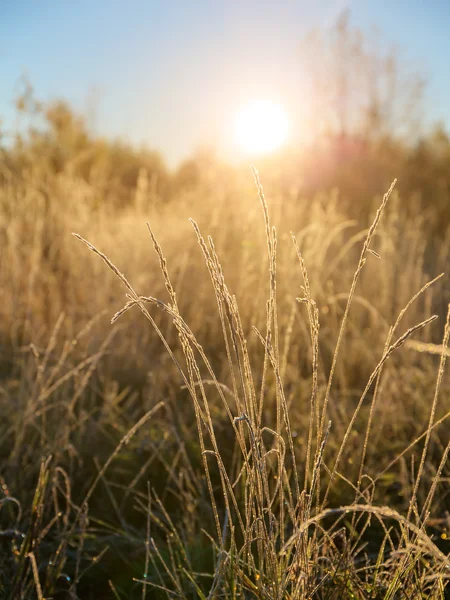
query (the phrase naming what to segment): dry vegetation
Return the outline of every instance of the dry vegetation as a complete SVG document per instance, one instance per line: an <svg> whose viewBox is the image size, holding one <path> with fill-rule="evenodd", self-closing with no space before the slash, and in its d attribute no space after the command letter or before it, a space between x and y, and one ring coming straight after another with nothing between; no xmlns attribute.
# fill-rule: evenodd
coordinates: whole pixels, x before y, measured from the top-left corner
<svg viewBox="0 0 450 600"><path fill-rule="evenodd" d="M448 339L446 262L450 238L441 220L437 237L434 207L415 213L395 187L367 206L368 222L352 220L335 190L303 196L270 183L266 199L257 173L234 174L232 184L224 173L172 192L170 201L142 174L127 197L122 181L109 181L111 152L91 145L91 167L80 169L87 155L70 118L58 131L58 144L40 136L4 156L0 191L1 379L1 482L0 593L3 598L224 598L294 599L319 598L443 598L450 571L446 533L450 528L448 447L449 382L445 372ZM43 149L44 142L64 156L59 165Z"/></svg>

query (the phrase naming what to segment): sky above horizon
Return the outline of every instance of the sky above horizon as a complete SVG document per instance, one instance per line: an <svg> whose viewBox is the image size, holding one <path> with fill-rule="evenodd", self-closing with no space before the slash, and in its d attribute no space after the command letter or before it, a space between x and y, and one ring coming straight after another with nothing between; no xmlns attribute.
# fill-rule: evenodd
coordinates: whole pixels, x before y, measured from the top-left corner
<svg viewBox="0 0 450 600"><path fill-rule="evenodd" d="M378 2L367 0L324 0L316 2L301 0L228 0L221 2L214 0L131 1L106 0L70 2L66 1L0 0L0 116L6 129L14 127L13 99L17 94L20 77L25 73L39 99L63 98L86 115L96 134L120 138L159 150L171 167L190 155L198 147L212 145L226 155L232 148L229 136L235 114L243 104L257 97L267 97L281 104L300 121L303 83L299 55L301 42L312 28L328 29L344 9L350 9L350 23L367 31L376 26L384 46L396 46L404 59L425 77L427 84L424 105L424 120L427 125L441 120L450 130L450 0Z"/></svg>

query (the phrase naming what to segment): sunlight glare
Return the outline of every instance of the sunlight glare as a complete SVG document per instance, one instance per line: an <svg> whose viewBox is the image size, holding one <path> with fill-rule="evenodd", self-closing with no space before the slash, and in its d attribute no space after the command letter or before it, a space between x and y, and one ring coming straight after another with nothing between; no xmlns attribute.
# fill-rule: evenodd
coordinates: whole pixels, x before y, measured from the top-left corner
<svg viewBox="0 0 450 600"><path fill-rule="evenodd" d="M235 129L236 141L240 149L246 153L251 154L258 154L269 153L275 151L287 141L289 130L289 122L287 114L281 106L270 101L263 100L254 102L243 107L239 112L236 119Z"/></svg>

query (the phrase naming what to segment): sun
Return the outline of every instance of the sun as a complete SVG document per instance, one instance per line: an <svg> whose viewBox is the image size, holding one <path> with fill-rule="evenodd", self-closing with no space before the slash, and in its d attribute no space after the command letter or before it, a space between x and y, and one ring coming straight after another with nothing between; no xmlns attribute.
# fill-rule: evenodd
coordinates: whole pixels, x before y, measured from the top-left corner
<svg viewBox="0 0 450 600"><path fill-rule="evenodd" d="M252 155L270 153L278 149L287 141L289 133L289 121L287 113L282 106L267 100L257 100L242 107L236 116L235 129L235 134L236 142L241 151Z"/></svg>

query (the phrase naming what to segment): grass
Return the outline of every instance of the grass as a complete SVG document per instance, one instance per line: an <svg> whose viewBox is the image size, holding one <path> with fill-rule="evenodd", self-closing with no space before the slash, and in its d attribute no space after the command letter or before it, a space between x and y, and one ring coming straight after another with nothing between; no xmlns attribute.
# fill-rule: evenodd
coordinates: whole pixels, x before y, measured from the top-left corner
<svg viewBox="0 0 450 600"><path fill-rule="evenodd" d="M219 192L213 203L187 195L175 206L153 208L147 233L143 206L110 215L106 208L88 215L81 202L68 202L68 212L42 202L42 189L25 179L2 189L2 206L11 206L1 262L1 284L7 292L2 308L5 356L2 383L2 470L0 590L4 598L384 598L445 598L450 565L446 535L448 526L448 383L445 373L450 328L440 267L445 265L445 251L430 265L425 238L426 214L402 227L400 201L392 184L370 225L361 232L340 212L338 195L319 197L308 203L285 198L268 203L257 172L253 170L260 209L252 192L237 200ZM58 182L72 198L81 196L76 180ZM117 279L125 289L126 302L122 309L117 304ZM84 233L75 235L95 256L69 236L69 227ZM148 254L148 233L155 252L153 261ZM198 210L198 222L186 218Z"/></svg>

